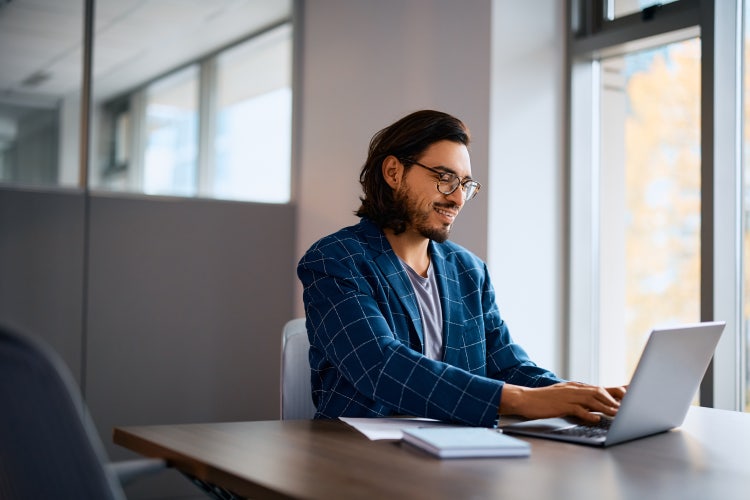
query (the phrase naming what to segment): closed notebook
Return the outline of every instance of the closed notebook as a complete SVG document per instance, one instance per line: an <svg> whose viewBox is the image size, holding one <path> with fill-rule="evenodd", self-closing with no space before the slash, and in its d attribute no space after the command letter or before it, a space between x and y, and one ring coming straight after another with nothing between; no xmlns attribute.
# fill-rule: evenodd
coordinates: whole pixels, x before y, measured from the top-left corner
<svg viewBox="0 0 750 500"><path fill-rule="evenodd" d="M403 440L441 458L501 457L522 457L530 455L530 445L525 441L503 434L496 430L478 427L427 427L423 428L411 428L403 429Z"/></svg>

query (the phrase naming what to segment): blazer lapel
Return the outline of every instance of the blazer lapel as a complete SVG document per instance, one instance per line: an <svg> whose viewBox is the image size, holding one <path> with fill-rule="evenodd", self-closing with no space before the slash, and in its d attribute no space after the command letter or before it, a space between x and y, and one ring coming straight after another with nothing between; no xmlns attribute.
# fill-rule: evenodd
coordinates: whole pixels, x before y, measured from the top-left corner
<svg viewBox="0 0 750 500"><path fill-rule="evenodd" d="M406 273L397 257L393 252L379 254L374 260L383 273L394 294L398 299L406 312L414 328L418 339L409 339L418 341L418 348L422 352L424 343L421 316L414 291ZM417 346L411 346L416 349Z"/></svg>
<svg viewBox="0 0 750 500"><path fill-rule="evenodd" d="M371 222L364 219L360 224L365 224L366 234L370 247L378 253L373 259L383 274L394 295L403 307L417 336L416 340L412 338L411 332L403 332L408 334L411 347L423 353L424 338L420 311L413 288L406 273L400 261L393 251L383 233Z"/></svg>
<svg viewBox="0 0 750 500"><path fill-rule="evenodd" d="M461 297L454 297L456 289L454 283L458 283L458 277L455 267L447 268L445 264L445 255L442 246L431 241L430 245L431 257L431 262L434 267L440 296L443 320L443 347L451 345L456 339L456 335L453 334L456 326L461 327L455 323L459 318L461 310L456 308L462 304Z"/></svg>

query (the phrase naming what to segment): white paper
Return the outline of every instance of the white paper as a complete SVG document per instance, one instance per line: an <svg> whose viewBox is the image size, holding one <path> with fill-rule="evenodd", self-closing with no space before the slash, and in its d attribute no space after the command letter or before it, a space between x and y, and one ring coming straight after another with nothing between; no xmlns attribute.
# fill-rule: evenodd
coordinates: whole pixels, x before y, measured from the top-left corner
<svg viewBox="0 0 750 500"><path fill-rule="evenodd" d="M425 427L452 426L452 424L436 420L424 418L390 418L386 417L378 418L362 418L340 417L340 420L353 427L371 440L401 440L403 436L402 429L407 428Z"/></svg>

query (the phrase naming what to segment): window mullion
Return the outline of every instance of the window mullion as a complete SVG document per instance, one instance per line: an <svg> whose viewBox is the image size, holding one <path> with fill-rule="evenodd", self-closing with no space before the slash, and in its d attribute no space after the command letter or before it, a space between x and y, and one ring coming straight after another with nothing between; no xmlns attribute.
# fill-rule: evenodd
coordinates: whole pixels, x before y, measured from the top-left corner
<svg viewBox="0 0 750 500"><path fill-rule="evenodd" d="M131 191L139 192L143 191L144 185L144 169L146 145L146 91L143 89L136 92L132 95L130 104L131 114L129 126L131 127L130 135L132 138L127 180L128 184L127 189Z"/></svg>
<svg viewBox="0 0 750 500"><path fill-rule="evenodd" d="M706 195L703 219L708 225L702 237L702 278L702 319L725 320L727 325L715 355L710 378L706 379L701 387L701 404L725 409L742 410L743 363L742 266L742 188L741 125L742 121L741 48L742 39L740 7L742 2L735 0L706 2L706 12L703 17L710 25L710 43L706 32L703 110L703 187Z"/></svg>
<svg viewBox="0 0 750 500"><path fill-rule="evenodd" d="M200 74L198 114L199 118L198 133L198 142L197 195L205 197L213 197L213 182L215 166L213 140L215 136L216 118L216 87L217 77L215 56L201 62Z"/></svg>

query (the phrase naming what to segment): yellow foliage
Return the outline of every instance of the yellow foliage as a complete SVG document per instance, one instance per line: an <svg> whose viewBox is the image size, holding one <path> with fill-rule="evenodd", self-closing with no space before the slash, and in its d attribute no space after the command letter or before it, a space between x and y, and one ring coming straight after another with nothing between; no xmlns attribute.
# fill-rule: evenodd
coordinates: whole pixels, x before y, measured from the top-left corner
<svg viewBox="0 0 750 500"><path fill-rule="evenodd" d="M626 295L628 354L628 366L634 367L642 348L643 334L656 324L674 321L692 322L699 320L700 302L700 211L701 207L700 158L700 40L693 39L655 50L647 68L629 75L626 85L628 104L625 126L626 238Z"/></svg>

